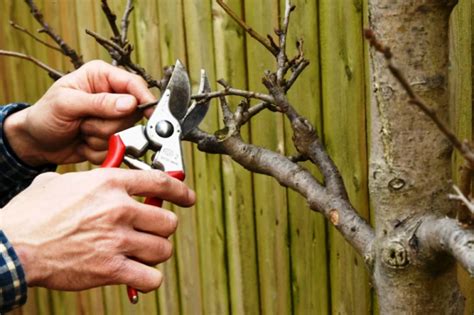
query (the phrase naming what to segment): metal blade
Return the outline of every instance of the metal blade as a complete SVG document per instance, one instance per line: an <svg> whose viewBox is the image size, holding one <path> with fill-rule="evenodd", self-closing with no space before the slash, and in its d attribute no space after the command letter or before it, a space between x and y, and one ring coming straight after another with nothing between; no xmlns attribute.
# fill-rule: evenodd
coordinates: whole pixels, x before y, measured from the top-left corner
<svg viewBox="0 0 474 315"><path fill-rule="evenodd" d="M187 111L190 102L191 90L189 77L182 63L178 60L177 60L172 74L166 89L169 89L171 93L169 103L170 110L173 115L176 119L181 120L185 115Z"/></svg>
<svg viewBox="0 0 474 315"><path fill-rule="evenodd" d="M189 108L184 118L181 123L181 128L182 130L181 137L183 137L192 130L199 125L206 115L210 104L210 100L204 100L198 101L194 100L192 104ZM199 94L206 93L210 92L211 90L208 78L205 70L202 69L201 72L200 86L198 92Z"/></svg>

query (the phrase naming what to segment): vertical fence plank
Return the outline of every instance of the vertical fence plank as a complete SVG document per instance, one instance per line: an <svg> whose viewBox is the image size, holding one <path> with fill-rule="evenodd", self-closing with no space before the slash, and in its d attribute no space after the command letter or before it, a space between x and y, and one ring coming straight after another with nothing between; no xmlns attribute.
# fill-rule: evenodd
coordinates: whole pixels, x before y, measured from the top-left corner
<svg viewBox="0 0 474 315"><path fill-rule="evenodd" d="M146 3L135 3L135 9L130 18L129 35L132 36L136 54L136 62L146 69L149 74L156 78L160 78L161 68L161 61L158 55L160 51L158 25L158 3L154 1L150 1ZM132 305L129 303L125 308L125 313L143 314L158 314L158 301L157 292L149 292L151 293L141 295L139 305ZM174 281L167 275L165 275L165 287L170 281ZM156 88L153 92L157 97L159 93Z"/></svg>
<svg viewBox="0 0 474 315"><path fill-rule="evenodd" d="M330 153L343 176L345 184L354 207L364 216L368 218L367 161L365 123L365 68L362 29L363 18L362 13L363 5L361 1L354 1L349 4L337 2L320 2L322 82L325 142ZM371 301L368 280L363 261L332 227L330 233L330 252L331 302L333 314L368 314L371 310Z"/></svg>
<svg viewBox="0 0 474 315"><path fill-rule="evenodd" d="M101 293L103 301L103 306L105 314L118 314L116 315L124 314L122 307L123 301L127 300L126 295L125 286L108 286L101 288ZM93 1L94 10L94 16L95 23L89 25L85 25L84 27L100 34L107 38L111 36L112 32L109 26L106 18L101 9L99 1ZM105 49L97 45L94 39L90 35L85 35L85 41L90 46L94 46L97 53L96 58L103 60L107 62L111 62L111 59ZM113 10L117 9L117 4L122 5L121 1L108 1ZM121 17L121 11L115 11L119 22Z"/></svg>
<svg viewBox="0 0 474 315"><path fill-rule="evenodd" d="M327 262L326 231L325 218L308 208L306 200L294 191L288 190L288 209L290 226L291 284L294 314L327 314L329 310L329 274ZM296 41L300 39L304 39L304 55L312 62L289 93L289 100L297 109L301 115L310 119L317 129L320 136L322 129L322 119L320 81L319 48L319 27L317 2L309 2L302 0L292 2L297 6L291 17L288 42L288 50L290 58L297 54ZM288 123L286 127L287 155L297 153L292 144L292 132L291 127ZM316 176L318 173L317 168L305 164ZM281 13L285 8L285 1L281 1Z"/></svg>
<svg viewBox="0 0 474 315"><path fill-rule="evenodd" d="M278 185L274 179L259 175L253 175L254 187L255 208L260 290L261 310L262 314L291 314L291 291L289 271L290 270L288 240L287 190ZM251 124L251 139L254 144L267 147L278 152L284 153L284 125L282 116L267 112L258 116ZM247 0L245 4L245 21L261 34L273 34L273 30L278 27L279 1L267 0L255 2ZM249 89L259 91L266 91L260 81L266 69L275 69L275 63L271 54L252 38L247 35L247 62Z"/></svg>
<svg viewBox="0 0 474 315"><path fill-rule="evenodd" d="M10 88L10 83L8 77L11 61L12 63L12 58L2 57L0 59L0 104L4 104L12 100ZM9 7L12 2L0 1L0 49L9 49L9 45L8 34L10 33L8 29L8 21Z"/></svg>
<svg viewBox="0 0 474 315"><path fill-rule="evenodd" d="M232 314L259 314L259 295L255 227L252 191L252 177L249 172L236 164L228 156L222 156L223 178L223 188L227 246L228 250L227 254L230 297L230 309ZM246 80L247 74L245 60L245 33L222 9L214 0L213 5L214 24L215 60L217 78L223 78L232 86L244 89L247 85ZM240 16L244 15L241 0L233 0L226 3ZM248 126L244 126L241 130L243 136L248 142L249 138ZM229 98L232 108L241 100L237 98Z"/></svg>
<svg viewBox="0 0 474 315"><path fill-rule="evenodd" d="M167 276L163 287L159 289L160 305L160 313L165 314L184 314L191 313L200 314L201 308L200 286L196 229L195 208L189 209L175 209L180 221L178 231L174 237L175 251L175 257L163 265L163 270ZM159 40L160 49L158 57L161 61L161 66L173 65L177 58L186 63L185 40L182 1L159 1L158 6ZM186 167L186 183L192 183L192 170L190 166L192 162L192 156L190 145L185 145L184 156ZM169 277L178 277L174 279Z"/></svg>
<svg viewBox="0 0 474 315"><path fill-rule="evenodd" d="M194 161L195 187L198 198L196 206L197 216L202 288L203 292L203 306L202 310L204 314L227 314L229 310L229 298L227 272L225 219L223 213L221 165L220 157L216 155L205 155L194 148ZM188 67L193 85L198 87L201 67L206 69L211 85L215 87L214 45L211 1L201 1L183 0L186 46L188 53ZM211 106L205 120L201 125L203 129L211 131L217 130L219 125L218 106Z"/></svg>
<svg viewBox="0 0 474 315"><path fill-rule="evenodd" d="M472 7L471 0L460 0L452 14L450 22L450 62L451 66L449 70L450 111L451 125L457 135L461 139L472 139L472 36ZM466 298L465 314L473 314L474 310L474 282L463 268L458 265L458 279L463 293ZM453 157L453 178L456 184L459 180L459 170L464 161L461 155L455 150Z"/></svg>

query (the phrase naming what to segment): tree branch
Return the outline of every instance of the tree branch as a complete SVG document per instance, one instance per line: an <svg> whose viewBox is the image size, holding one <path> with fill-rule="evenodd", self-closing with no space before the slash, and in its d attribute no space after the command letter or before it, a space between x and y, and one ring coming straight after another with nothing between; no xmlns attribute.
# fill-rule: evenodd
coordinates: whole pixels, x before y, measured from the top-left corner
<svg viewBox="0 0 474 315"><path fill-rule="evenodd" d="M32 33L23 27L19 25L12 21L9 21L10 25L15 29L26 34L32 38L36 41L44 45L49 48L57 51L62 53L62 50L57 47L50 44L45 41L44 41L36 36Z"/></svg>
<svg viewBox="0 0 474 315"><path fill-rule="evenodd" d="M299 62L293 71L285 86L285 92L287 92L293 85L299 77L300 75L306 68L310 63L308 60L304 59L300 62Z"/></svg>
<svg viewBox="0 0 474 315"><path fill-rule="evenodd" d="M57 34L54 31L44 20L43 15L39 10L33 0L25 0L30 9L31 13L36 20L42 27L39 31L40 33L43 32L45 33L55 41L60 48L64 55L68 57L76 69L83 65L83 61L81 56L72 48Z"/></svg>
<svg viewBox="0 0 474 315"><path fill-rule="evenodd" d="M283 155L255 145L245 143L239 135L232 135L220 141L217 136L206 133L196 128L184 138L195 143L201 151L209 153L226 154L249 171L266 175L274 178L283 186L293 189L307 199L309 205L312 210L320 212L340 231L343 236L363 257L371 256L371 247L374 237L374 231L370 226L354 209L347 200L336 193L331 192L319 182L309 171Z"/></svg>
<svg viewBox="0 0 474 315"><path fill-rule="evenodd" d="M254 30L254 29L245 23L223 0L217 0L217 2L230 17L237 23L252 37L262 44L266 49L272 53L272 55L277 56L279 51L278 50L272 43L274 41L267 41L267 39Z"/></svg>
<svg viewBox="0 0 474 315"><path fill-rule="evenodd" d="M117 61L118 65L126 67L136 74L140 75L147 83L149 87L156 87L161 90L162 86L161 82L154 79L147 73L145 69L138 65L132 62L130 55L131 51L124 48L112 40L107 39L97 33L86 29L86 33L91 36L103 47L107 50L109 54L113 59Z"/></svg>
<svg viewBox="0 0 474 315"><path fill-rule="evenodd" d="M2 50L0 50L0 55L7 56L15 57L27 60L34 63L36 65L42 69L47 71L49 76L54 80L57 80L63 76L64 74L57 70L51 67L37 59L31 56L22 53L10 51Z"/></svg>
<svg viewBox="0 0 474 315"><path fill-rule="evenodd" d="M121 27L122 31L121 32L121 41L124 46L128 41L127 38L128 34L129 20L130 15L134 8L132 4L133 0L128 0L127 3L122 20Z"/></svg>
<svg viewBox="0 0 474 315"><path fill-rule="evenodd" d="M121 34L117 26L116 21L117 17L113 11L110 8L108 4L107 0L101 0L101 7L103 12L106 17L110 27L111 27L113 34L113 38L114 42L119 43L121 40Z"/></svg>
<svg viewBox="0 0 474 315"><path fill-rule="evenodd" d="M279 38L279 49L277 57L278 68L277 73L277 79L280 85L284 85L283 81L287 70L285 66L288 60L286 52L287 35L289 27L290 17L291 14L297 6L292 5L290 0L285 0L285 15L283 19L281 29L276 31Z"/></svg>
<svg viewBox="0 0 474 315"><path fill-rule="evenodd" d="M191 97L192 99L197 100L208 99L219 98L223 96L240 96L249 99L257 99L267 103L274 103L273 97L267 94L249 91L232 88L226 88L228 89L208 93L196 94Z"/></svg>
<svg viewBox="0 0 474 315"><path fill-rule="evenodd" d="M425 217L418 230L417 235L420 245L425 246L436 253L448 253L460 263L473 278L474 276L474 230L472 229L463 227L457 220L447 217L443 218L429 217Z"/></svg>
<svg viewBox="0 0 474 315"><path fill-rule="evenodd" d="M454 191L455 189L456 194L449 194L448 197L453 200L457 200L462 202L465 207L469 210L471 215L474 214L474 205L471 200L469 200L461 190L455 185L453 187Z"/></svg>

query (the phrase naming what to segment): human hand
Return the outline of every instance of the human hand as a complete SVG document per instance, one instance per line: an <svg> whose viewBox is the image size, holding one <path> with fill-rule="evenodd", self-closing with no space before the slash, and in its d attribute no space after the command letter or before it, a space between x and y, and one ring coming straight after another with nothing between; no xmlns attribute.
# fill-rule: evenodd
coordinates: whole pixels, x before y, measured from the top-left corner
<svg viewBox="0 0 474 315"><path fill-rule="evenodd" d="M101 61L90 61L77 70L63 77L53 84L45 94L35 105L11 115L6 119L4 128L6 136L15 153L26 163L32 166L50 163L57 164L75 163L87 160L99 165L105 158L108 146L108 138L118 131L128 128L142 118L143 113L136 110L138 104L152 102L155 98L148 89L145 81L140 77Z"/></svg>
<svg viewBox="0 0 474 315"><path fill-rule="evenodd" d="M61 290L81 290L99 286L114 284L125 284L144 292L156 289L162 281L162 275L159 270L150 267L168 259L172 253L172 243L167 239L177 228L177 218L175 214L166 210L138 202L131 197L136 195L161 198L185 207L194 204L195 194L186 185L158 170L146 171L119 169L97 169L92 171L60 175L53 173L46 173L37 177L32 185L9 202L0 212L0 227L11 242L24 268L28 285Z"/></svg>

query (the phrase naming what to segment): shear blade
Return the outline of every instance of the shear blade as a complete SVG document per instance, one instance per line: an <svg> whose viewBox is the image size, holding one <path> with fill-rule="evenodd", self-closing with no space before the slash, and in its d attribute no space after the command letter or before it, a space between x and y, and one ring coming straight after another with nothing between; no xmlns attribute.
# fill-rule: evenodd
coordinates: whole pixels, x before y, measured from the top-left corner
<svg viewBox="0 0 474 315"><path fill-rule="evenodd" d="M176 119L181 120L186 114L190 100L191 94L190 80L185 68L181 62L177 59L175 66L168 84L166 89L169 89L171 93L169 102L170 110L173 115Z"/></svg>
<svg viewBox="0 0 474 315"><path fill-rule="evenodd" d="M194 100L192 104L189 108L186 114L181 123L182 132L181 136L183 137L192 130L200 124L206 115L210 104L210 100L204 100L198 101ZM210 92L211 90L206 71L202 69L201 72L200 86L197 94L201 94Z"/></svg>

